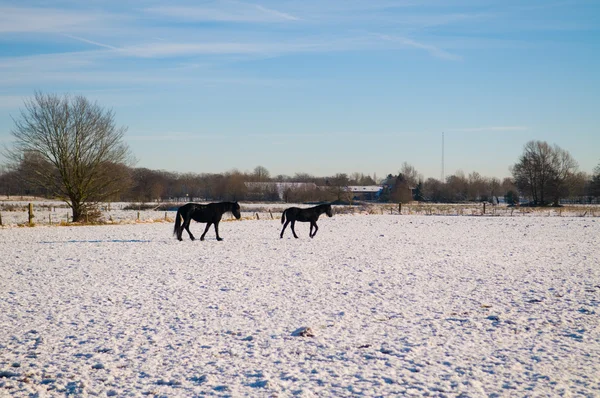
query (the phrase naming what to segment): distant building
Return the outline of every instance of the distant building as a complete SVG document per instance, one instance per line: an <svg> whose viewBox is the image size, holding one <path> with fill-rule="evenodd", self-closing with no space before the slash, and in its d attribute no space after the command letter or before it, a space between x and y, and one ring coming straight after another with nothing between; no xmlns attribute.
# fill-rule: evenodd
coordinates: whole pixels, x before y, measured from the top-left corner
<svg viewBox="0 0 600 398"><path fill-rule="evenodd" d="M383 189L383 186L373 185L368 186L350 186L346 187L347 191L352 193L354 200L359 200L374 201L378 199Z"/></svg>

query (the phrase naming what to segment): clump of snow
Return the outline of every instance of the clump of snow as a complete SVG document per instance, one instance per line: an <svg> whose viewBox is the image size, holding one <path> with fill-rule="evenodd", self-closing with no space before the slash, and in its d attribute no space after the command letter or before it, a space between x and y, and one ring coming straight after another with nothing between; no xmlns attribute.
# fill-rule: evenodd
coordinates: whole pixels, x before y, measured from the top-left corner
<svg viewBox="0 0 600 398"><path fill-rule="evenodd" d="M594 218L562 217L454 217L389 215L337 216L319 219L319 235L308 239L308 223L297 223L298 238L279 238L281 222L268 218L221 223L219 232L225 240L217 243L212 229L204 242L173 238L171 222L103 226L12 228L0 229L0 395L196 396L205 394L235 396L373 396L424 395L513 396L600 395L600 223ZM293 335L299 328L310 328L312 338ZM192 232L203 230L204 224L192 223Z"/></svg>
<svg viewBox="0 0 600 398"><path fill-rule="evenodd" d="M292 336L309 337L314 337L315 335L314 331L309 327L301 327L292 332Z"/></svg>

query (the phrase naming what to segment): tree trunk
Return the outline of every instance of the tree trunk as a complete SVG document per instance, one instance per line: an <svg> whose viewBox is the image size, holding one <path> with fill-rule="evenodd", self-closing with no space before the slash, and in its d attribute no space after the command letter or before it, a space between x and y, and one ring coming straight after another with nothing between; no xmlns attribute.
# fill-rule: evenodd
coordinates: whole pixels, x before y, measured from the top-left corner
<svg viewBox="0 0 600 398"><path fill-rule="evenodd" d="M74 202L72 202L71 209L72 207L73 215L72 220L73 222L77 222L81 221L83 214L83 207L80 203Z"/></svg>

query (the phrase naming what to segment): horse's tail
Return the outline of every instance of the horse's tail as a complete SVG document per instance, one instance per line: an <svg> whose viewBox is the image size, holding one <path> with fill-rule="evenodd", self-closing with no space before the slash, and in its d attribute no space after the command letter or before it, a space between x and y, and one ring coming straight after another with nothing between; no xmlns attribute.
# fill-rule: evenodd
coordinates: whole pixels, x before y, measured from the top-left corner
<svg viewBox="0 0 600 398"><path fill-rule="evenodd" d="M176 215L174 227L173 234L177 236L179 239L182 233L181 216L181 209L178 209Z"/></svg>
<svg viewBox="0 0 600 398"><path fill-rule="evenodd" d="M281 220L281 224L284 224L285 220L285 215L287 210L284 210L282 213Z"/></svg>

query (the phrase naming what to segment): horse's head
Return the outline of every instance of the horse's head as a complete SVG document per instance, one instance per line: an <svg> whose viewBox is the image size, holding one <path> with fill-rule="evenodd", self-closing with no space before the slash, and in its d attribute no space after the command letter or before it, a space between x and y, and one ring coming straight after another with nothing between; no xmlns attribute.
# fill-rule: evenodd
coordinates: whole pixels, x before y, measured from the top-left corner
<svg viewBox="0 0 600 398"><path fill-rule="evenodd" d="M331 205L327 205L326 208L326 214L328 217L332 217L333 214Z"/></svg>
<svg viewBox="0 0 600 398"><path fill-rule="evenodd" d="M237 203L239 202L234 202L232 205L231 211L234 216L236 219L240 219L241 218L241 214L240 205Z"/></svg>

